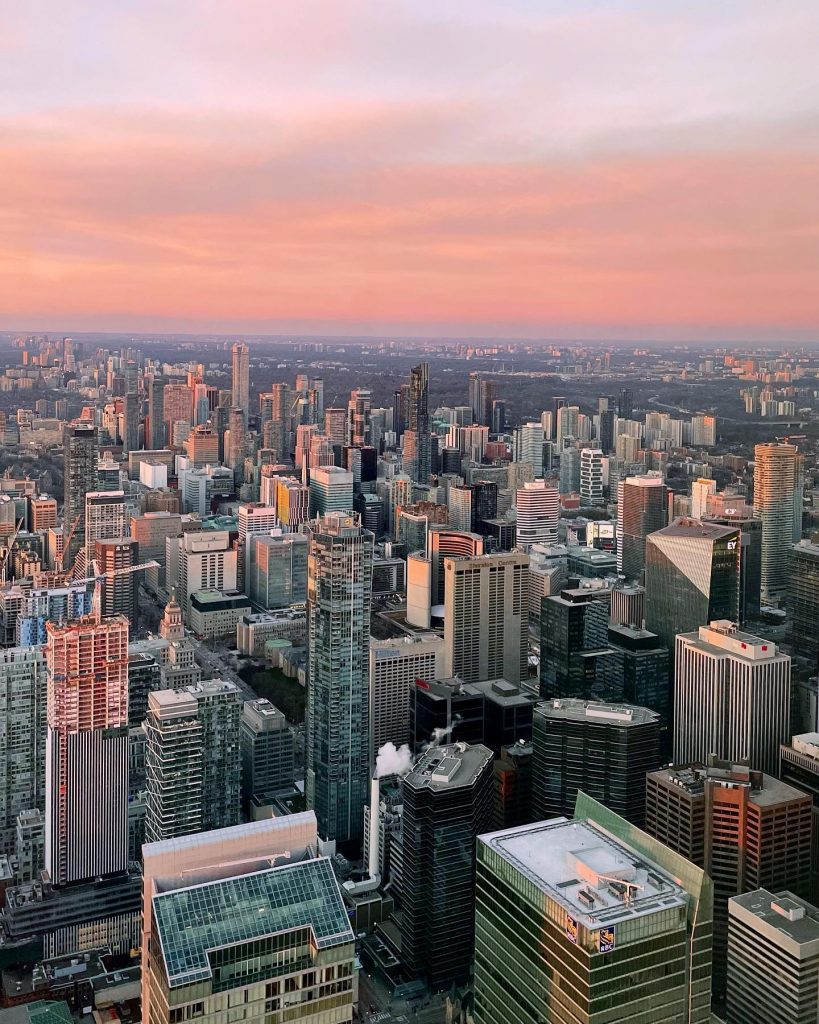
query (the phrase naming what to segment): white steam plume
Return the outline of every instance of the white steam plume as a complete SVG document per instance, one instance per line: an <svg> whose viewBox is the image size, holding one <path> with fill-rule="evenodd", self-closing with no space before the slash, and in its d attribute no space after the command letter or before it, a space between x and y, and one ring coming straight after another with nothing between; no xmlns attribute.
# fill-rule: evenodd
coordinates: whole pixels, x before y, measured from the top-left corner
<svg viewBox="0 0 819 1024"><path fill-rule="evenodd" d="M440 745L452 732L456 723L454 723L445 728L436 727L433 731L430 742L427 744L427 748Z"/></svg>
<svg viewBox="0 0 819 1024"><path fill-rule="evenodd" d="M377 753L375 774L378 779L390 775L404 775L411 771L413 764L413 759L408 745L404 744L398 749L393 742L388 742L381 747Z"/></svg>

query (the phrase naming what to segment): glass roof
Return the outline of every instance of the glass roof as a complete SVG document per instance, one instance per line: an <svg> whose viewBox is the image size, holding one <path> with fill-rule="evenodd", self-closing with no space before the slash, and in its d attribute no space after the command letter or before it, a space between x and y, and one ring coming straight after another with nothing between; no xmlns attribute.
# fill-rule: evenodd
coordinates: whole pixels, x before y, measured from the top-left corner
<svg viewBox="0 0 819 1024"><path fill-rule="evenodd" d="M304 926L312 927L318 949L355 940L339 887L328 859L320 858L159 894L153 897L153 911L169 984L171 988L210 978L211 972L207 951Z"/></svg>

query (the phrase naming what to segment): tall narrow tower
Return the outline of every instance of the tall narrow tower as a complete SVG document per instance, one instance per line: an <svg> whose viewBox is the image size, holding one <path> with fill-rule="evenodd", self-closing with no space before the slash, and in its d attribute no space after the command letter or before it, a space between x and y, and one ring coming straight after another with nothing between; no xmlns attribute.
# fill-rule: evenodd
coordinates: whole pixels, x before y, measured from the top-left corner
<svg viewBox="0 0 819 1024"><path fill-rule="evenodd" d="M410 376L409 409L408 430L414 434L414 457L408 471L412 479L422 484L428 484L431 471L431 448L429 414L428 407L429 367L426 362L412 368Z"/></svg>
<svg viewBox="0 0 819 1024"><path fill-rule="evenodd" d="M46 666L47 670L46 813L45 861L53 884L62 885L122 871L127 865L128 742L128 621L123 615L102 619L94 615L66 623L47 622Z"/></svg>
<svg viewBox="0 0 819 1024"><path fill-rule="evenodd" d="M373 534L360 526L358 518L337 510L321 516L310 524L308 566L308 665L309 669L306 804L316 812L319 835L342 842L360 840L363 833L363 810L369 793L369 630L372 584Z"/></svg>
<svg viewBox="0 0 819 1024"><path fill-rule="evenodd" d="M764 603L777 604L785 595L788 584L791 546L801 538L804 462L795 445L776 443L756 445L754 455L754 510L762 521L761 596Z"/></svg>
<svg viewBox="0 0 819 1024"><path fill-rule="evenodd" d="M98 429L92 422L78 421L63 426L64 468L64 521L68 530L77 521L71 543L71 550L65 553L64 564L69 568L72 564L74 555L85 543L85 505L86 493L97 491L97 465L99 453Z"/></svg>
<svg viewBox="0 0 819 1024"><path fill-rule="evenodd" d="M247 345L237 341L232 347L232 407L242 409L246 421L249 405L249 349Z"/></svg>

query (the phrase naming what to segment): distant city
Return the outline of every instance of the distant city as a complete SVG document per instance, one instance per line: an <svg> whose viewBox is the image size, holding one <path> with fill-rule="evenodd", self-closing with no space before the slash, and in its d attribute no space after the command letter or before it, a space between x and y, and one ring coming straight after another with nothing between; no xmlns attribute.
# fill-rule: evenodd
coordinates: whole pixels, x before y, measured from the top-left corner
<svg viewBox="0 0 819 1024"><path fill-rule="evenodd" d="M404 341L21 335L8 337L0 383L0 1020L5 1024L136 1021L394 1022L729 1022L817 1020L819 993L819 349Z"/></svg>

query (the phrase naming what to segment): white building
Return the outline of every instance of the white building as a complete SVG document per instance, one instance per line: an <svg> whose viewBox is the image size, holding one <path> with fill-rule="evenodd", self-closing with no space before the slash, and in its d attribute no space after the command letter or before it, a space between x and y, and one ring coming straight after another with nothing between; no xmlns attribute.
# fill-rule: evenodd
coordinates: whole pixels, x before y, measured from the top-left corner
<svg viewBox="0 0 819 1024"><path fill-rule="evenodd" d="M557 489L541 478L525 484L516 490L517 530L516 534L517 546L523 550L527 550L534 544L552 545L557 543L560 506L560 497Z"/></svg>

